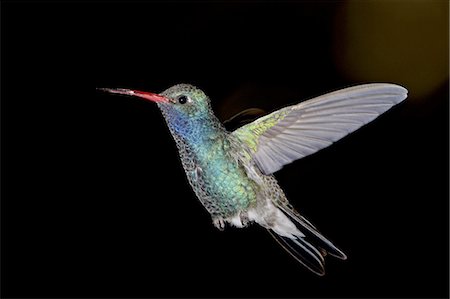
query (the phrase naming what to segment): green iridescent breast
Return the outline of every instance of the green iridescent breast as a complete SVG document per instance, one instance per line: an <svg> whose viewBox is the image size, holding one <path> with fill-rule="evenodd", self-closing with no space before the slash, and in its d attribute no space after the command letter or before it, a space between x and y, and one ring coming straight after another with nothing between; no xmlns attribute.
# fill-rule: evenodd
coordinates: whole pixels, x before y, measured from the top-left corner
<svg viewBox="0 0 450 299"><path fill-rule="evenodd" d="M247 176L245 169L238 160L230 142L227 138L219 138L195 147L194 154L197 158L200 169L199 176L203 183L202 185L210 199L214 201L223 216L230 216L239 211L246 209L256 201L256 195L258 188L257 184Z"/></svg>

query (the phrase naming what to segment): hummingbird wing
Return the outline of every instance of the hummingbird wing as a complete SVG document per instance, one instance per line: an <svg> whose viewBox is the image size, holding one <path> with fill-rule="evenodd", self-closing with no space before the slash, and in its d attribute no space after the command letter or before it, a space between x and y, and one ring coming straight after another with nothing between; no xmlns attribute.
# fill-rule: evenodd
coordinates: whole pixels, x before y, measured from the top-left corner
<svg viewBox="0 0 450 299"><path fill-rule="evenodd" d="M267 175L275 172L293 161L317 152L371 121L394 105L399 103L407 97L407 89L393 84L377 83L356 86L329 93L276 111L239 128L231 133L248 146L253 154L253 158L261 171Z"/></svg>

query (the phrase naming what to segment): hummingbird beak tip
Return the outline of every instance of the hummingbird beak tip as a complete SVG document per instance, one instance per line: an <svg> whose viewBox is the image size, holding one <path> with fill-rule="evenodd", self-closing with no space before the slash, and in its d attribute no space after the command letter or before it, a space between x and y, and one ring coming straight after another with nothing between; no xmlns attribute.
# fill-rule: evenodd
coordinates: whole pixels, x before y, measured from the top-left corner
<svg viewBox="0 0 450 299"><path fill-rule="evenodd" d="M113 88L95 88L98 90L110 93L117 94L127 95L132 96L136 96L153 102L160 103L169 103L170 101L169 99L165 97L158 94L147 92L140 91L127 89L117 88L111 89Z"/></svg>
<svg viewBox="0 0 450 299"><path fill-rule="evenodd" d="M135 95L135 92L133 90L117 88L113 89L114 88L96 88L97 90L106 92L116 94L133 95Z"/></svg>

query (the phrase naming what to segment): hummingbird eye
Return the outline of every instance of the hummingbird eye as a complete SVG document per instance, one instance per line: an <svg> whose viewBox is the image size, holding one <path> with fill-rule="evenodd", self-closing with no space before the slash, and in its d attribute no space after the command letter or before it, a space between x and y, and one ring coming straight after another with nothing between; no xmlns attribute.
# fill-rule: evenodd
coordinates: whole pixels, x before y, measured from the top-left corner
<svg viewBox="0 0 450 299"><path fill-rule="evenodd" d="M182 95L178 97L178 101L180 104L184 104L188 102L188 97L184 95Z"/></svg>

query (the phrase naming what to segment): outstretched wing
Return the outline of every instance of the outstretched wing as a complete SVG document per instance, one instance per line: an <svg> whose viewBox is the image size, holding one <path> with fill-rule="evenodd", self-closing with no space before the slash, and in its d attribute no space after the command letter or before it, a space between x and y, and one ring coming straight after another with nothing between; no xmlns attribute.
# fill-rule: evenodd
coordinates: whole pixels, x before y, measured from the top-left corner
<svg viewBox="0 0 450 299"><path fill-rule="evenodd" d="M232 134L245 143L252 151L254 160L262 172L266 174L274 173L290 162L314 153L322 149L371 121L384 112L407 97L407 90L400 86L392 84L377 83L356 86L329 93L301 103L281 109L258 119L232 132Z"/></svg>

